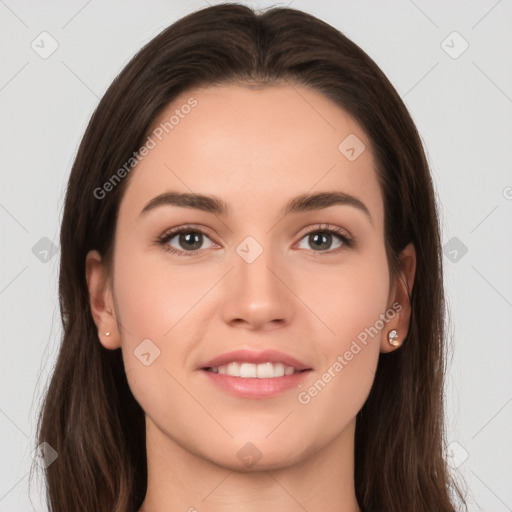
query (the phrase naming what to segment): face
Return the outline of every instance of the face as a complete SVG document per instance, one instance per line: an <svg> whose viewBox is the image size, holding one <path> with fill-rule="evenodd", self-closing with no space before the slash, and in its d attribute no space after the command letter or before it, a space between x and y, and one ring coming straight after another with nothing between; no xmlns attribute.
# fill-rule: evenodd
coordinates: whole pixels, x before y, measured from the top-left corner
<svg viewBox="0 0 512 512"><path fill-rule="evenodd" d="M102 344L109 349L121 347L130 388L146 415L146 427L170 444L222 466L243 471L244 467L275 468L299 462L340 439L350 430L370 391L380 352L388 349L387 334L403 316L396 286L390 281L384 243L384 206L369 138L354 119L324 96L299 85L276 85L260 89L231 85L189 91L176 99L154 124L146 154L131 172L117 221L112 284L103 294L105 305L112 304L112 316L104 315L97 303L94 310ZM95 253L88 254L88 282L92 291L102 264ZM200 200L178 194L209 196ZM101 330L113 331L106 339Z"/></svg>

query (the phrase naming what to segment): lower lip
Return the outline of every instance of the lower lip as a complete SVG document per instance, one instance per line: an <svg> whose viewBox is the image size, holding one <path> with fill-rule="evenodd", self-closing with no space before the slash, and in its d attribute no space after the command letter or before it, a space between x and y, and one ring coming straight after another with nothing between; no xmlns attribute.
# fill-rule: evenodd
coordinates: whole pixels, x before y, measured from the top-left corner
<svg viewBox="0 0 512 512"><path fill-rule="evenodd" d="M207 370L202 370L213 383L225 392L238 397L253 398L265 398L274 396L299 385L304 379L309 374L310 370L303 371L286 376L271 378L247 378L235 377L224 374L215 373Z"/></svg>

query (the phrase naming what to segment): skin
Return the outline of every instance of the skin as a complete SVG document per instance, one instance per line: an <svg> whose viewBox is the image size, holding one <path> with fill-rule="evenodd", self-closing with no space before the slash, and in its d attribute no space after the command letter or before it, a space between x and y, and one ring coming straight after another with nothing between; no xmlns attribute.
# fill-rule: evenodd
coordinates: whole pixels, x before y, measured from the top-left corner
<svg viewBox="0 0 512 512"><path fill-rule="evenodd" d="M397 329L400 341L406 337L410 312L404 278L412 290L416 261L414 246L408 245L402 254L403 278L390 281L384 242L384 207L369 138L353 118L320 93L298 85L280 84L257 89L242 85L225 85L184 92L155 122L155 127L193 96L199 104L133 169L121 204L116 229L113 274L109 275L97 250L87 254L86 272L92 310L100 341L107 350L121 348L130 389L145 412L148 462L148 490L140 512L296 510L350 512L359 511L353 486L355 417L369 394L380 354L397 349L388 343L388 331ZM313 367L301 386L270 398L256 399L234 397L215 387L197 366L216 356L240 348L259 350L273 348L291 355ZM386 324L308 404L299 403L298 393L311 387L364 330L374 324L397 301L403 308ZM139 216L150 199L170 190L218 196L230 206L229 214L224 216L166 204ZM371 219L359 209L347 204L281 216L281 208L296 195L337 190L356 196L367 206ZM173 254L154 242L163 232L188 223L205 232L200 250L190 257ZM308 232L321 233L325 226L343 228L357 243L352 247L344 246L335 234L321 250L316 249ZM355 161L349 161L337 147L350 134L355 134L367 147ZM235 250L247 236L252 236L264 250L254 262L248 263ZM160 356L146 367L133 352L148 337L160 349ZM252 467L247 467L236 454L249 441L262 455ZM176 235L168 244L184 252L191 248Z"/></svg>

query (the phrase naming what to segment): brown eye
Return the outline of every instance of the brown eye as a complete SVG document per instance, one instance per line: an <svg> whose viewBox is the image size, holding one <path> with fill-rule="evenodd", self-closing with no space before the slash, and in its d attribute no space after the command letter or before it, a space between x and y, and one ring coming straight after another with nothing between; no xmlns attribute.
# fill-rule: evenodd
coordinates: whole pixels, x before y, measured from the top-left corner
<svg viewBox="0 0 512 512"><path fill-rule="evenodd" d="M181 255L193 255L198 253L200 249L205 249L204 245L207 240L214 244L209 237L204 233L196 228L191 228L183 225L182 227L169 231L163 235L158 239L158 243L164 247L164 249L170 252Z"/></svg>
<svg viewBox="0 0 512 512"><path fill-rule="evenodd" d="M351 247L351 242L347 236L331 229L326 229L318 230L318 229L305 235L301 240L301 244L298 248L309 249L318 252L332 252L344 246Z"/></svg>
<svg viewBox="0 0 512 512"><path fill-rule="evenodd" d="M203 235L200 233L191 232L187 233L181 233L172 238L177 238L177 243L180 249L191 250L197 250L201 248L203 241Z"/></svg>

